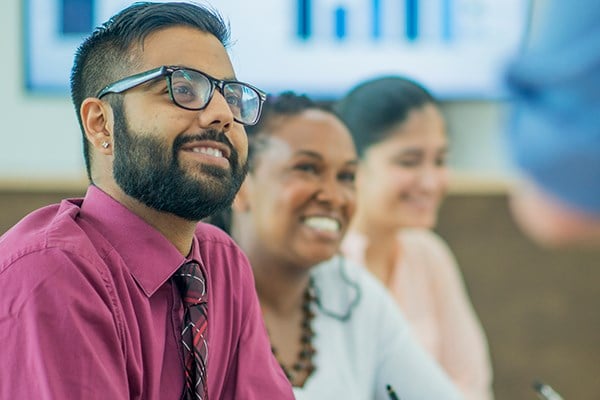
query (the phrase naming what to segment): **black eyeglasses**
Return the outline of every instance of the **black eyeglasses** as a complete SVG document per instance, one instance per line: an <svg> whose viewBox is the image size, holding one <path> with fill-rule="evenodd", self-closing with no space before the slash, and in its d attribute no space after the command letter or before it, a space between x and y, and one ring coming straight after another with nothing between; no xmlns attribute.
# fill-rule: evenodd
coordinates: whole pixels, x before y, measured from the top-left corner
<svg viewBox="0 0 600 400"><path fill-rule="evenodd" d="M245 83L233 80L220 80L197 70L175 66L163 66L127 77L112 83L100 90L96 97L100 98L109 93L120 93L162 76L166 77L170 97L175 105L188 110L201 110L205 108L213 97L215 87L223 95L234 116L236 122L246 125L255 125L260 117L262 106L267 97L266 93L257 88Z"/></svg>

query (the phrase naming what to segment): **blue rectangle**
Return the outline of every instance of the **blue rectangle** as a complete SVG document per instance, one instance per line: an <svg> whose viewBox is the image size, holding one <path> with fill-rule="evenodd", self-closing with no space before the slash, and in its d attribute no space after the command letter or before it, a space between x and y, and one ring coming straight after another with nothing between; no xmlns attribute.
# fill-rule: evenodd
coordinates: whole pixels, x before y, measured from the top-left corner
<svg viewBox="0 0 600 400"><path fill-rule="evenodd" d="M406 6L406 37L409 41L413 41L417 39L419 33L418 29L419 11L419 4L418 0L406 0L405 4Z"/></svg>
<svg viewBox="0 0 600 400"><path fill-rule="evenodd" d="M452 6L453 8L452 0L442 0L442 39L446 41L451 41L453 34L453 17Z"/></svg>
<svg viewBox="0 0 600 400"><path fill-rule="evenodd" d="M92 32L94 28L94 4L95 0L60 0L61 14L61 34L84 34Z"/></svg>
<svg viewBox="0 0 600 400"><path fill-rule="evenodd" d="M381 37L381 0L372 0L372 36L375 40Z"/></svg>
<svg viewBox="0 0 600 400"><path fill-rule="evenodd" d="M312 23L311 18L311 0L298 0L297 3L298 7L297 24L297 34L300 39L306 40L310 37L311 33L311 27Z"/></svg>
<svg viewBox="0 0 600 400"><path fill-rule="evenodd" d="M346 19L347 21L347 12L345 8L341 7L337 7L334 12L335 27L335 31L334 33L336 38L340 40L344 38L347 34Z"/></svg>

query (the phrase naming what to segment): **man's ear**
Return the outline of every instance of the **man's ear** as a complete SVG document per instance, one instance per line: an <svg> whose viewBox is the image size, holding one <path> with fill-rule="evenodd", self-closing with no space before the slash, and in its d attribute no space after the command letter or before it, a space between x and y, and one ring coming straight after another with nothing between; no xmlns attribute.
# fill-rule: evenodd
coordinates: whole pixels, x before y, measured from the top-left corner
<svg viewBox="0 0 600 400"><path fill-rule="evenodd" d="M87 98L81 103L80 112L82 123L87 139L94 148L102 154L109 155L113 153L113 114L112 109L108 104L97 98Z"/></svg>
<svg viewBox="0 0 600 400"><path fill-rule="evenodd" d="M234 200L232 205L232 209L236 212L242 213L250 211L250 201L249 201L252 188L251 187L252 185L250 176L248 175L245 179L238 192Z"/></svg>

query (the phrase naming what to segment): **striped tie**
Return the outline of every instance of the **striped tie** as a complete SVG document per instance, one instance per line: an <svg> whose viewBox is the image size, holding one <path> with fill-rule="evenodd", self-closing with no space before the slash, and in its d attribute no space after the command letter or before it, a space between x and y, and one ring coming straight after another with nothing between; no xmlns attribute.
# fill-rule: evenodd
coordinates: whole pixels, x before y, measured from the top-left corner
<svg viewBox="0 0 600 400"><path fill-rule="evenodd" d="M185 311L182 333L182 341L184 350L185 372L185 386L182 400L208 400L206 373L206 362L208 353L207 332L207 288L205 276L198 263L191 261L181 266L173 276L173 278L181 293Z"/></svg>

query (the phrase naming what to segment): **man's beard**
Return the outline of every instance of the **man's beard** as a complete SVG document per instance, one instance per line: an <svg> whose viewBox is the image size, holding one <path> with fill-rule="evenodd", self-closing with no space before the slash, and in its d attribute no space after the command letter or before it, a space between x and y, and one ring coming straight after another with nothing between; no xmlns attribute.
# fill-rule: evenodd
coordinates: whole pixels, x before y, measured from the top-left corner
<svg viewBox="0 0 600 400"><path fill-rule="evenodd" d="M151 208L176 215L189 221L198 221L230 206L244 179L247 171L247 163L240 165L238 153L223 132L211 130L192 136L180 136L175 140L171 151L158 137L134 134L128 129L123 107L115 107L114 141L115 139L113 174L115 181L125 193ZM191 173L187 173L181 168L178 155L182 145L196 140L212 140L226 144L230 149L230 170L210 165L201 165L198 172L202 173L205 179L196 179Z"/></svg>

